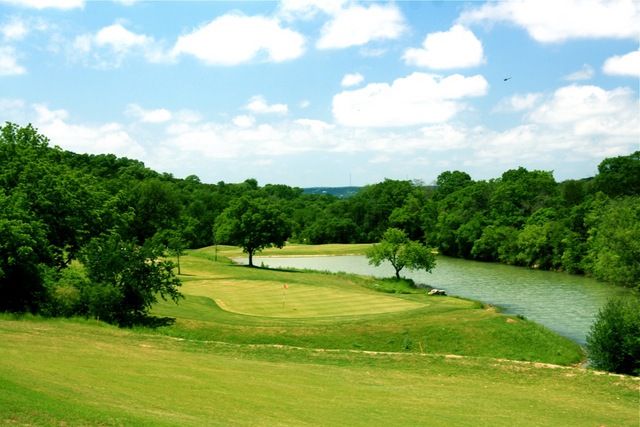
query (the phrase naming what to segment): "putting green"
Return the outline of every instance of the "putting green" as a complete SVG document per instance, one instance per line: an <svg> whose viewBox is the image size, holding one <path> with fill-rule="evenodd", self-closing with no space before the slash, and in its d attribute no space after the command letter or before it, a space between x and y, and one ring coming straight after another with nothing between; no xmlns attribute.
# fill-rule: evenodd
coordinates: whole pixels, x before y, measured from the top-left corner
<svg viewBox="0 0 640 427"><path fill-rule="evenodd" d="M223 310L246 315L269 317L292 318L301 318L351 316L386 313L411 310L421 308L428 304L370 292L356 292L326 287L301 284L289 284L287 289L282 282L258 280L245 280L217 281L203 280L186 283L183 292L188 295L203 296L213 299Z"/></svg>

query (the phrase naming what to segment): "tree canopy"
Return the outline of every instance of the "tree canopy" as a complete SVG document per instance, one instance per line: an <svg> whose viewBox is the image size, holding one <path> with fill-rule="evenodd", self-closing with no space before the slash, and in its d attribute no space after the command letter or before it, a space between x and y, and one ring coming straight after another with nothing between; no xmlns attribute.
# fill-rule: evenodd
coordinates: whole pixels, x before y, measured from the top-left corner
<svg viewBox="0 0 640 427"><path fill-rule="evenodd" d="M257 252L269 247L275 247L282 248L289 237L291 233L290 221L281 209L275 204L263 198L257 198L246 195L234 201L220 214L215 223L216 242L229 244L242 247L249 257L249 265L253 267L253 255Z"/></svg>
<svg viewBox="0 0 640 427"><path fill-rule="evenodd" d="M125 298L120 290L133 280L118 276L117 269L126 268L134 276L150 267L155 284L141 282L139 290L151 289L173 299L178 284L169 273L171 265L147 260L162 260L164 255L182 256L185 248L197 248L222 243L240 246L249 254L251 265L255 253L270 246L280 247L287 242L322 244L331 243L381 243L390 227L399 231L409 240L451 256L587 275L640 290L640 228L640 151L625 156L603 159L594 178L556 182L551 171L528 170L522 167L506 171L498 178L476 181L463 171L443 171L431 186L418 181L388 179L363 187L347 197L307 193L304 189L278 184L260 185L253 177L239 183L206 183L194 174L184 179L151 170L140 161L107 154L78 154L50 146L47 138L30 125L23 127L8 122L0 128L0 311L6 311L93 316L92 295L106 292L105 298ZM116 242L127 248L131 260L111 260L112 276L72 262L78 260L88 263L99 254L98 246ZM128 314L111 316L115 324L147 312L154 300L141 295L142 304L134 304ZM413 260L390 247L399 265L410 266Z"/></svg>
<svg viewBox="0 0 640 427"><path fill-rule="evenodd" d="M384 234L379 243L373 245L366 253L369 263L376 266L380 266L383 261L388 261L394 267L396 279L400 279L400 271L405 268L409 270L423 270L430 272L435 266L435 257L427 247L420 243L409 239L404 231L396 228L389 228Z"/></svg>

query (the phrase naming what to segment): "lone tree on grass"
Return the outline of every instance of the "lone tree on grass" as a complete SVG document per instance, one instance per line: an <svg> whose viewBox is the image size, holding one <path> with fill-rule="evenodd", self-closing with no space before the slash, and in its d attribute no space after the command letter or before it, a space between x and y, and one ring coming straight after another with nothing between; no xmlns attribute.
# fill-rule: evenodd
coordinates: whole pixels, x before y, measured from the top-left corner
<svg viewBox="0 0 640 427"><path fill-rule="evenodd" d="M389 228L384 234L381 241L370 248L365 255L369 260L369 264L379 266L385 260L390 262L395 270L396 278L400 279L400 271L405 267L410 270L423 270L430 272L435 266L435 256L431 253L429 249L419 242L410 240L404 231L396 228Z"/></svg>
<svg viewBox="0 0 640 427"><path fill-rule="evenodd" d="M222 212L215 222L215 241L242 247L244 252L249 255L249 265L253 267L253 254L266 248L273 247L282 248L291 234L291 227L290 222L284 213L274 204L263 198L256 198L246 195L230 203L229 207Z"/></svg>

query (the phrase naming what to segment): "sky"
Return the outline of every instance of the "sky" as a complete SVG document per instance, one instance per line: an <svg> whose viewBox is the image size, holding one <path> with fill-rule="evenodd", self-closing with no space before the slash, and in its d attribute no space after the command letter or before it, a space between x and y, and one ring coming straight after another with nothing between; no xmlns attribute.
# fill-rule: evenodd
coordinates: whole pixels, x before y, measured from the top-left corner
<svg viewBox="0 0 640 427"><path fill-rule="evenodd" d="M204 183L234 183L253 178L261 185L282 184L298 187L368 185L388 179L433 182L441 172L457 170L467 172L475 180L498 178L506 171L520 167L553 172L557 182L594 176L603 158L627 155L640 149L640 1L634 0L400 1L300 0L264 1L180 1L0 0L0 121L34 126L56 146L78 153L112 154L142 161L148 168L180 178L195 175Z"/></svg>

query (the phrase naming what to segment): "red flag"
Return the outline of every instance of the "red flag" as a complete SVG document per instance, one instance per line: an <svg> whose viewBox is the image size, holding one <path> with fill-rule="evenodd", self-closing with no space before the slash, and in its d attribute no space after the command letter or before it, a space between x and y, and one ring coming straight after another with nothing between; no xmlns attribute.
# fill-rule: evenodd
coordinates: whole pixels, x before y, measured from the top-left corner
<svg viewBox="0 0 640 427"><path fill-rule="evenodd" d="M289 285L288 287L288 284L284 284L284 289L288 289Z"/></svg>

